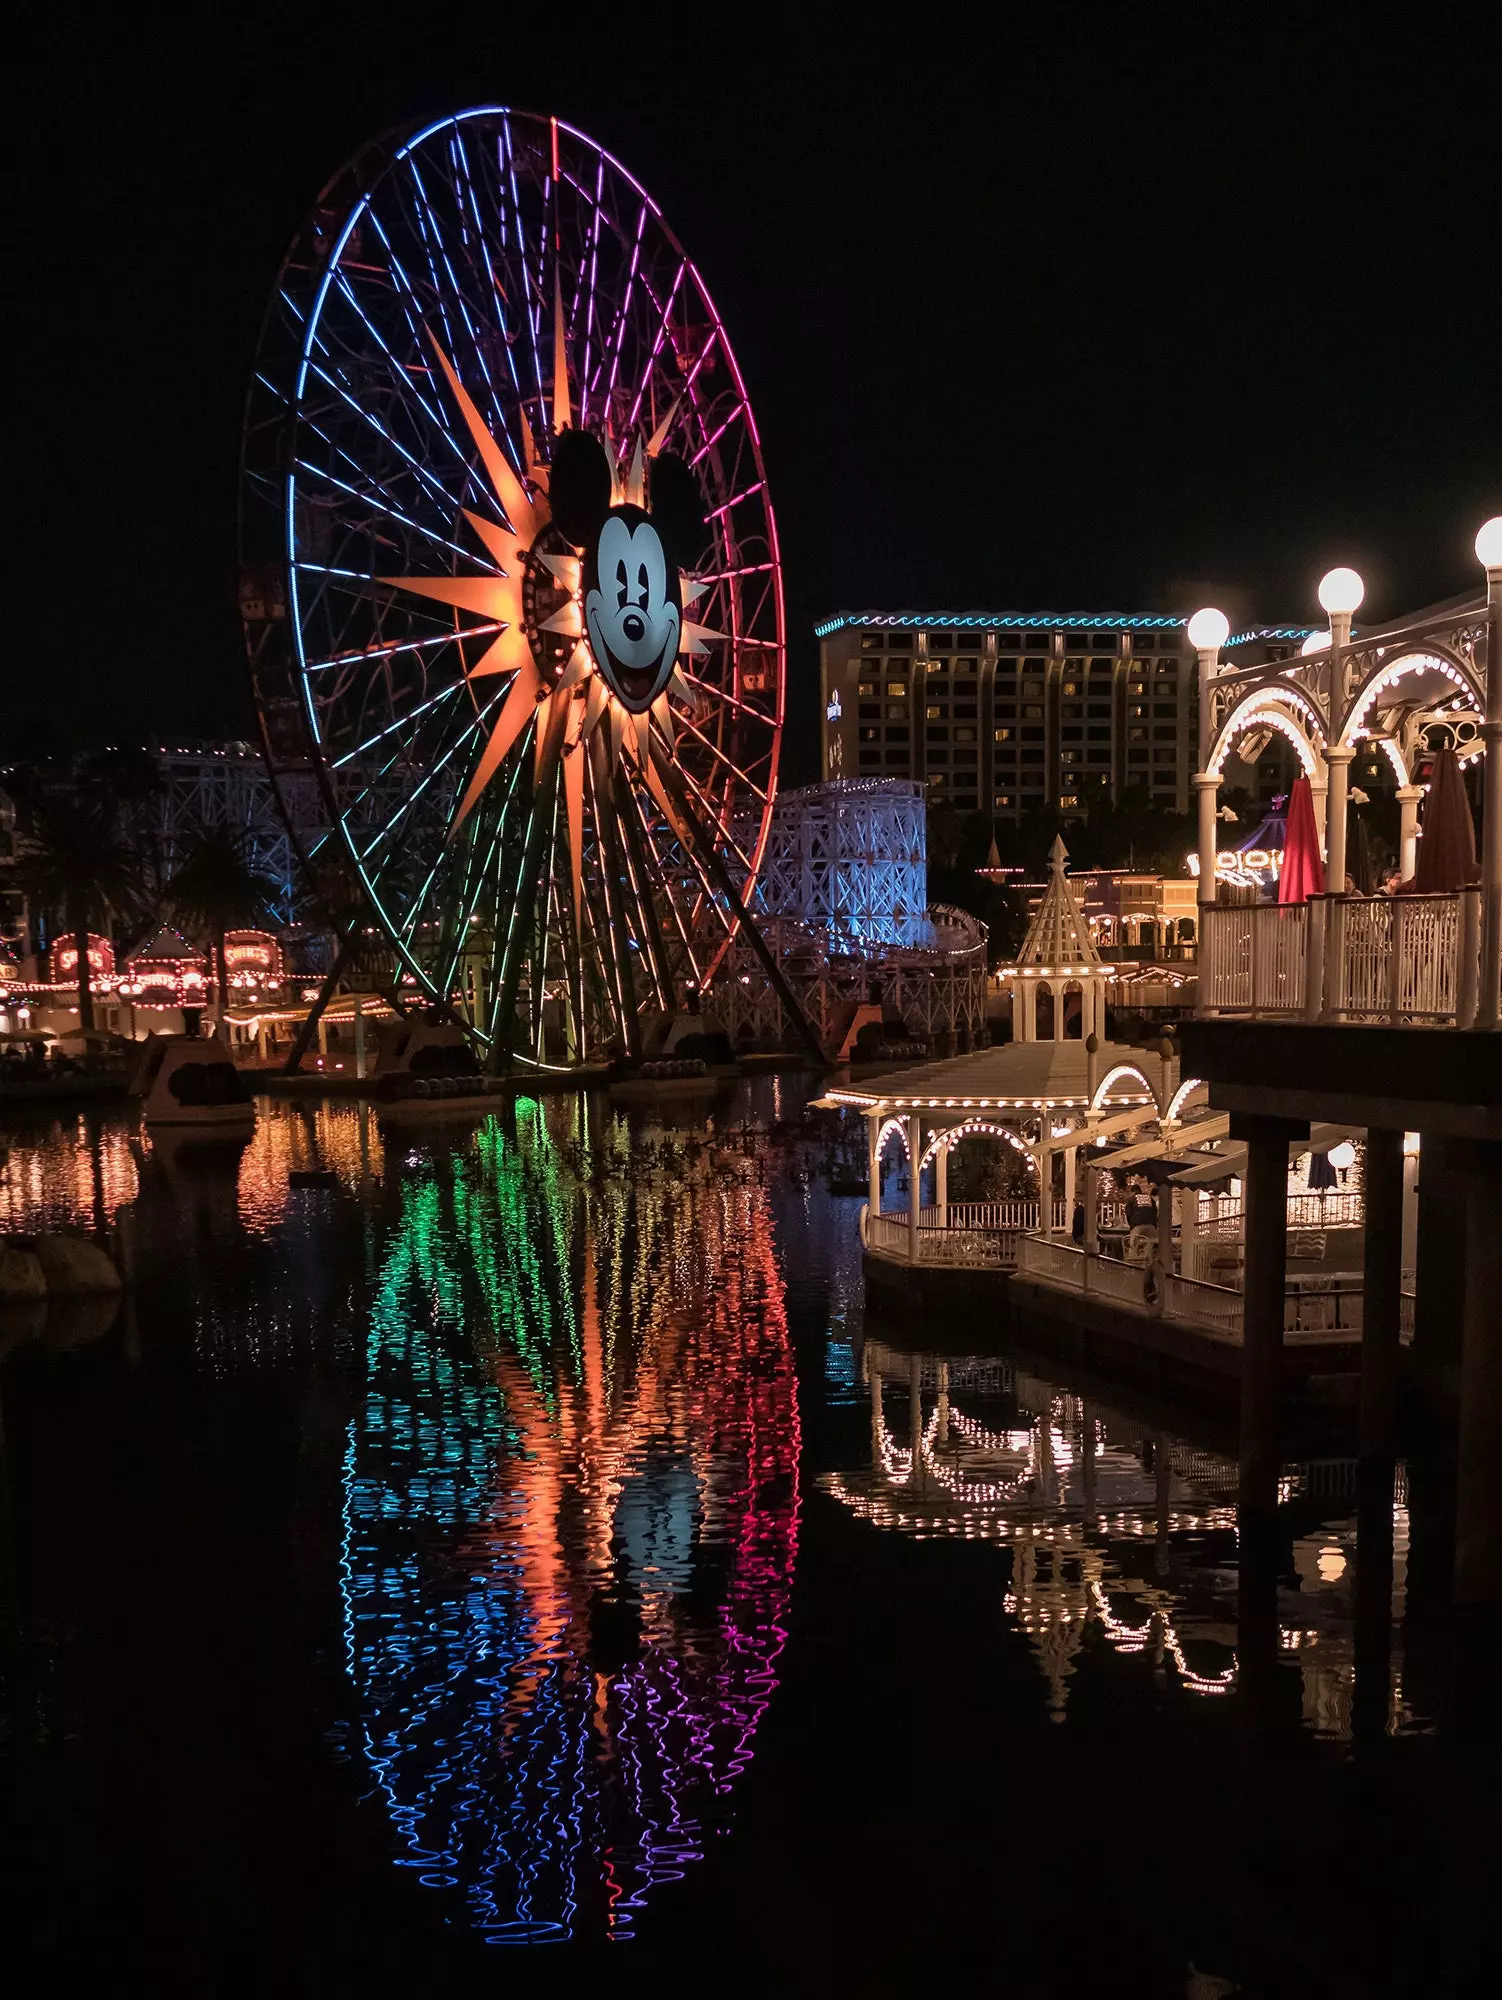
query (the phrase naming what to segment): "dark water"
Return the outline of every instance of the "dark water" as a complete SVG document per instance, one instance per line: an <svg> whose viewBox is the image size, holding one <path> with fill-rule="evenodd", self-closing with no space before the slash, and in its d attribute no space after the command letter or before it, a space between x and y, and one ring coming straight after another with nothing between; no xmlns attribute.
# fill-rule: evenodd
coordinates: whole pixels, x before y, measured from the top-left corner
<svg viewBox="0 0 1502 2000"><path fill-rule="evenodd" d="M982 1316L913 1328L865 1321L854 1200L827 1192L825 1143L797 1125L800 1096L770 1079L713 1109L618 1115L605 1100L524 1102L485 1123L395 1134L355 1108L267 1105L247 1149L150 1145L118 1118L9 1130L0 1178L0 1231L53 1224L108 1230L136 1275L122 1311L10 1321L2 1374L15 1811L7 1963L95 1992L784 1991L958 1978L987 1992L1373 1994L1461 1991L1495 1859L1493 1782L1429 1576L1442 1535L1443 1485L1407 1466L1374 1499L1335 1451L1287 1467L1277 1546L1251 1558L1236 1531L1234 1446L1215 1428L1067 1375Z"/></svg>

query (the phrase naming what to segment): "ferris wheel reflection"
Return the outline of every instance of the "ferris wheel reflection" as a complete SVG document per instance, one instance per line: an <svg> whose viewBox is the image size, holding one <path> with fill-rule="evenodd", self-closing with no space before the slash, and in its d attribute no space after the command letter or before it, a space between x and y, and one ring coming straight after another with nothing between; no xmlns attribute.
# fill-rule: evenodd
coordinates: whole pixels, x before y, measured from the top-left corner
<svg viewBox="0 0 1502 2000"><path fill-rule="evenodd" d="M360 1697L363 1750L386 1801L401 1863L457 1903L487 1939L522 1942L630 1935L656 1883L678 1878L727 1824L733 1790L776 1682L796 1550L798 1425L794 1375L766 1198L760 1185L689 1137L571 1128L579 1112L521 1103L513 1123L489 1122L468 1152L409 1160L369 1324L364 1405L350 1429L346 1458L343 1568L348 1666Z"/></svg>

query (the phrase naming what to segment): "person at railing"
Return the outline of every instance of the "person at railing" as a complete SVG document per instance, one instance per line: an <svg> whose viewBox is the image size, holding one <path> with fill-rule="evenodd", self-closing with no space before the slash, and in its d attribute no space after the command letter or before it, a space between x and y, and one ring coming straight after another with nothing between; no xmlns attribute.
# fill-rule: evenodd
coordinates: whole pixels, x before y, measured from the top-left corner
<svg viewBox="0 0 1502 2000"><path fill-rule="evenodd" d="M1148 1183L1140 1177L1133 1177L1129 1183L1126 1219L1129 1228L1144 1227L1156 1230L1157 1212Z"/></svg>
<svg viewBox="0 0 1502 2000"><path fill-rule="evenodd" d="M1075 1244L1082 1245L1085 1237L1085 1210L1083 1201L1077 1199L1074 1204L1071 1222L1071 1238Z"/></svg>

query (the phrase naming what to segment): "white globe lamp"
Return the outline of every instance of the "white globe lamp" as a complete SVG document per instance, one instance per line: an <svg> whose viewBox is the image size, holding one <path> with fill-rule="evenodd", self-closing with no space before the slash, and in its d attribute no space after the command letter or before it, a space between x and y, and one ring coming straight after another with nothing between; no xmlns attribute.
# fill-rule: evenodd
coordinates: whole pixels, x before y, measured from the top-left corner
<svg viewBox="0 0 1502 2000"><path fill-rule="evenodd" d="M1478 560L1487 571L1502 569L1502 514L1489 519L1478 531L1475 541L1475 552Z"/></svg>
<svg viewBox="0 0 1502 2000"><path fill-rule="evenodd" d="M1304 641L1301 650L1303 657L1328 650L1330 643L1330 637L1328 632L1311 632Z"/></svg>
<svg viewBox="0 0 1502 2000"><path fill-rule="evenodd" d="M1321 579L1318 589L1318 598L1321 606L1330 616L1351 615L1359 608L1364 596L1364 584L1358 572L1346 567L1332 569Z"/></svg>
<svg viewBox="0 0 1502 2000"><path fill-rule="evenodd" d="M1191 645L1200 652L1217 650L1229 636L1229 622L1224 613L1212 607L1205 607L1196 612L1188 623L1188 637Z"/></svg>

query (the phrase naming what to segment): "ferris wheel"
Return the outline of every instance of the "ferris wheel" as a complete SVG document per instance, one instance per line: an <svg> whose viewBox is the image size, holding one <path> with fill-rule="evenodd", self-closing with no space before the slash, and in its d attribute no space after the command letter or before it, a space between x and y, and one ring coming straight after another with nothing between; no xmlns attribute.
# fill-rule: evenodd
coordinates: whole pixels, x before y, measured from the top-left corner
<svg viewBox="0 0 1502 2000"><path fill-rule="evenodd" d="M755 422L727 335L701 279L647 193L598 145L555 119L485 107L370 146L331 183L286 258L260 340L243 439L241 602L266 753L278 783L316 777L327 829L303 853L325 908L357 909L388 945L394 982L455 1015L496 1055L536 1063L637 1056L652 1018L697 1005L740 925L778 978L745 914L769 829L783 716L785 655L779 549Z"/></svg>

